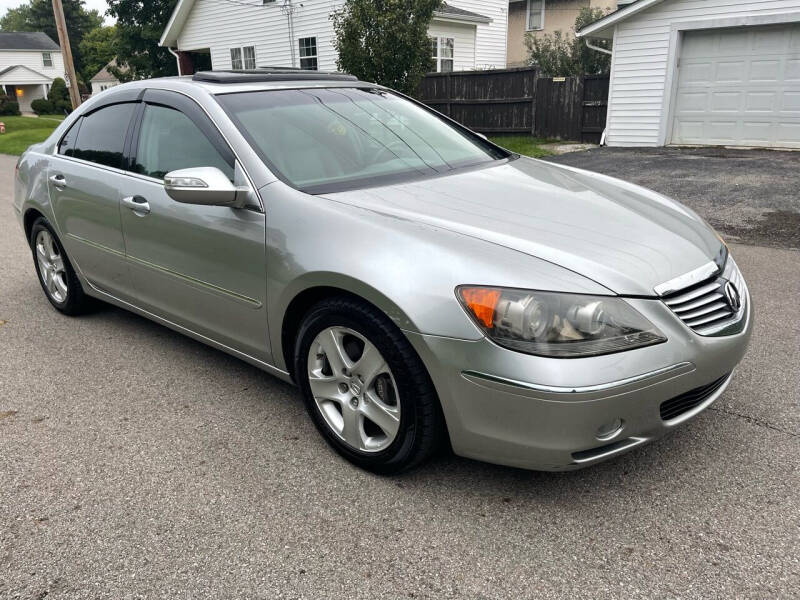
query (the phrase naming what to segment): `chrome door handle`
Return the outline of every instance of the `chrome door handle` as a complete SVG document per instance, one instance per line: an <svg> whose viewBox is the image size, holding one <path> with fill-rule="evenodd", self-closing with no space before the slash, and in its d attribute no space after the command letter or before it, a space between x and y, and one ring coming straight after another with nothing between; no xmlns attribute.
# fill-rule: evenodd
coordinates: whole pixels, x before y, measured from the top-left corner
<svg viewBox="0 0 800 600"><path fill-rule="evenodd" d="M150 214L150 207L148 202L141 196L129 196L122 199L122 204L136 213L141 215Z"/></svg>
<svg viewBox="0 0 800 600"><path fill-rule="evenodd" d="M62 190L66 187L66 180L63 174L55 174L57 175L49 176L49 180L57 189Z"/></svg>

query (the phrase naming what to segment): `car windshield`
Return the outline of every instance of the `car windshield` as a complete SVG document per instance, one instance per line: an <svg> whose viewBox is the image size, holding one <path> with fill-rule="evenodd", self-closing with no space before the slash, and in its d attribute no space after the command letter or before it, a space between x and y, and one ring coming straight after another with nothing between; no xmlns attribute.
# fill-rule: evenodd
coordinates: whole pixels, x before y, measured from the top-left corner
<svg viewBox="0 0 800 600"><path fill-rule="evenodd" d="M441 174L458 168L479 165L510 156L478 136L450 124L432 112L393 93L378 89L334 88L313 88L224 94L217 96L218 101L267 164L294 187L310 193L319 193L370 186L411 178Z"/></svg>

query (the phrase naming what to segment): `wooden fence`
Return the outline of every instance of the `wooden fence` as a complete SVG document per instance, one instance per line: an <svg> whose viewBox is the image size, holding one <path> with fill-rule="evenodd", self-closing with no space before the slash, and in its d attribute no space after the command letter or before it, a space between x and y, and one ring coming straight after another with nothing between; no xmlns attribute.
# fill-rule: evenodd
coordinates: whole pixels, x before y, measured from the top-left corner
<svg viewBox="0 0 800 600"><path fill-rule="evenodd" d="M421 83L417 96L421 101L476 131L487 134L529 133L538 137L599 143L605 125L609 84L608 76L539 77L536 68L518 68L514 69L427 74Z"/></svg>

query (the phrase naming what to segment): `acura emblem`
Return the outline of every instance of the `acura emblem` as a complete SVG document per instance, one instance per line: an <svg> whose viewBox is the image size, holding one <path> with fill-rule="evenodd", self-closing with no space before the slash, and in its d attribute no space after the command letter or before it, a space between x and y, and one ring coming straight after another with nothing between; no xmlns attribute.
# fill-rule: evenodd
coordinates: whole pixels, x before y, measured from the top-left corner
<svg viewBox="0 0 800 600"><path fill-rule="evenodd" d="M724 294L731 308L734 312L738 312L741 306L741 299L739 291L736 287L732 282L728 281L724 288Z"/></svg>

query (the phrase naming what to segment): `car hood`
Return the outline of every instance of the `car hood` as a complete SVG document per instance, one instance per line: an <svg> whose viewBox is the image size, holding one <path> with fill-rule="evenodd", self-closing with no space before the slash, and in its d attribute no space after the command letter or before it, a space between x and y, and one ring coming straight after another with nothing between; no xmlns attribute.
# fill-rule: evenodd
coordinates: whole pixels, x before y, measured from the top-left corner
<svg viewBox="0 0 800 600"><path fill-rule="evenodd" d="M722 243L704 221L691 210L657 193L607 176L526 158L520 158L499 165L456 173L441 177L373 188L326 194L326 198L401 218L449 230L507 247L556 264L589 278L618 294L652 296L657 285L693 270L714 259Z"/></svg>

